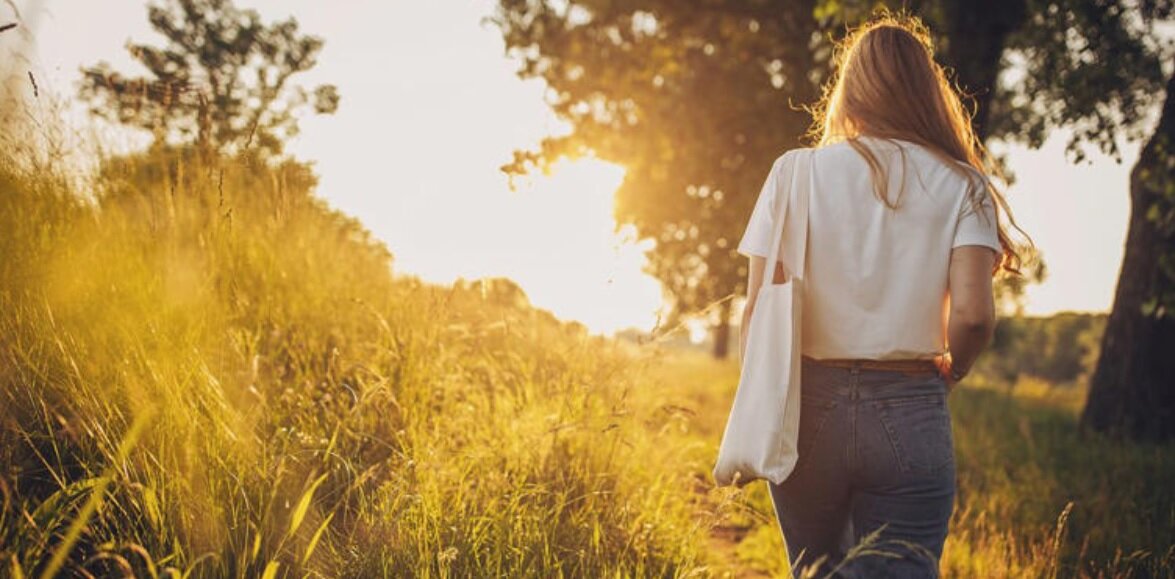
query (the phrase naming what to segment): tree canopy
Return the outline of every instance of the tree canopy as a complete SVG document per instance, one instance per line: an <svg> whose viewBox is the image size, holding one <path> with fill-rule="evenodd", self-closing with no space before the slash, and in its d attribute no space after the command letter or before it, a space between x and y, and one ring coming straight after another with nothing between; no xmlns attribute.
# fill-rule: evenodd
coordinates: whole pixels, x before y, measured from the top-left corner
<svg viewBox="0 0 1175 579"><path fill-rule="evenodd" d="M655 239L649 268L672 297L675 315L688 314L745 291L746 264L734 251L768 169L776 155L802 144L811 119L801 106L815 102L827 78L833 46L846 27L867 19L876 3L853 0L711 0L689 3L662 0L500 0L491 21L501 29L508 53L518 60L521 78L542 78L550 88L548 102L556 114L572 124L571 134L545 139L535 149L518 151L503 169L512 175L550 167L558 158L591 155L625 166L627 173L616 195L615 212L618 223L634 225L641 237ZM1038 146L1053 127L1073 127L1072 149L1078 157L1087 143L1115 154L1119 135L1137 136L1139 124L1163 78L1144 24L1124 1L1062 0L925 0L905 3L939 36L938 55L972 99L978 132L985 139L1017 140ZM716 316L716 353L723 356L730 301L726 299Z"/></svg>
<svg viewBox="0 0 1175 579"><path fill-rule="evenodd" d="M266 25L255 10L239 9L229 0L172 0L147 7L151 26L165 39L163 47L128 42L129 54L149 71L145 77L127 77L113 70L105 61L84 70L80 92L94 114L124 124L153 132L158 143L184 143L219 152L239 151L249 147L269 156L282 154L284 141L297 134L296 112L308 105L319 114L334 113L340 100L336 86L325 84L309 90L291 83L291 77L315 67L324 40L300 33L297 21L291 18Z"/></svg>

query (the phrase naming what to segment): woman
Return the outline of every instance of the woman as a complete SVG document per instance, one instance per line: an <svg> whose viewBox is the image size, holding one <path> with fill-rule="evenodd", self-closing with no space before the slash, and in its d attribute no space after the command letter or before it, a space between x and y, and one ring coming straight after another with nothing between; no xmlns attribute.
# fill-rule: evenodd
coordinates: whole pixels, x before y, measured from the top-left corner
<svg viewBox="0 0 1175 579"><path fill-rule="evenodd" d="M936 577L955 497L955 470L947 392L965 376L991 337L994 325L992 276L1002 270L1018 275L1020 258L995 208L1015 226L1003 198L983 172L990 163L959 98L934 59L928 33L916 20L886 15L851 32L836 54L837 74L814 113L819 144L812 154L808 253L802 321L802 399L798 463L786 482L768 485L795 573L808 565L854 577ZM760 195L737 251L750 257L740 355L770 245L774 182L790 176L773 174L786 163L776 163ZM872 551L885 550L888 556L848 551L868 536ZM785 282L782 263L773 268L774 283Z"/></svg>

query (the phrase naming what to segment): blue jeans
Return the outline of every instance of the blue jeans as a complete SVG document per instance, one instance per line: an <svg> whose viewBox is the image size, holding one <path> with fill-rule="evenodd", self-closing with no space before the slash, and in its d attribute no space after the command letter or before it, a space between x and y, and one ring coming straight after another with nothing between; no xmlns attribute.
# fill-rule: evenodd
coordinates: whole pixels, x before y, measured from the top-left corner
<svg viewBox="0 0 1175 579"><path fill-rule="evenodd" d="M955 497L955 463L945 380L932 372L917 373L829 366L804 357L801 372L802 404L798 445L799 459L793 472L782 484L767 483L796 578L807 565L819 564L817 577L936 577ZM876 530L872 543L853 554L849 551Z"/></svg>

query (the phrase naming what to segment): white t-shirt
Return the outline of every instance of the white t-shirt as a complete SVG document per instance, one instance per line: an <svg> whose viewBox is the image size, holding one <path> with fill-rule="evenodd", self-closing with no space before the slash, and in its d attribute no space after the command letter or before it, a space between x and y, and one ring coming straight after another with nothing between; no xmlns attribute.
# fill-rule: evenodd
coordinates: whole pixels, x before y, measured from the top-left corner
<svg viewBox="0 0 1175 579"><path fill-rule="evenodd" d="M869 147L889 173L888 197L892 200L902 191L897 210L886 207L874 194L869 165L846 141L817 148L813 152L809 229L802 321L802 353L816 359L839 358L896 359L931 358L945 351L948 276L951 248L966 245L982 245L1000 252L993 204L986 194L980 216L967 200L968 180L926 149L914 143L862 137L861 141ZM737 253L767 257L771 239L776 178L791 184L790 163L781 163L782 156L774 162L737 249ZM789 214L786 225L794 223Z"/></svg>

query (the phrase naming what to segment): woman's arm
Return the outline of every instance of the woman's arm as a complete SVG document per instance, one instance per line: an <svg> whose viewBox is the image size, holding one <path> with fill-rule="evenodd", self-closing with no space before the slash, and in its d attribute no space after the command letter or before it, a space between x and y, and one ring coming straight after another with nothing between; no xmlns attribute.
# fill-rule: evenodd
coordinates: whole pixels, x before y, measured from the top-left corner
<svg viewBox="0 0 1175 579"><path fill-rule="evenodd" d="M948 327L949 363L942 366L949 383L954 384L951 374L960 377L967 373L984 348L989 344L994 330L995 318L992 275L997 254L989 247L974 245L958 246L952 250L949 272L949 297L950 303Z"/></svg>

